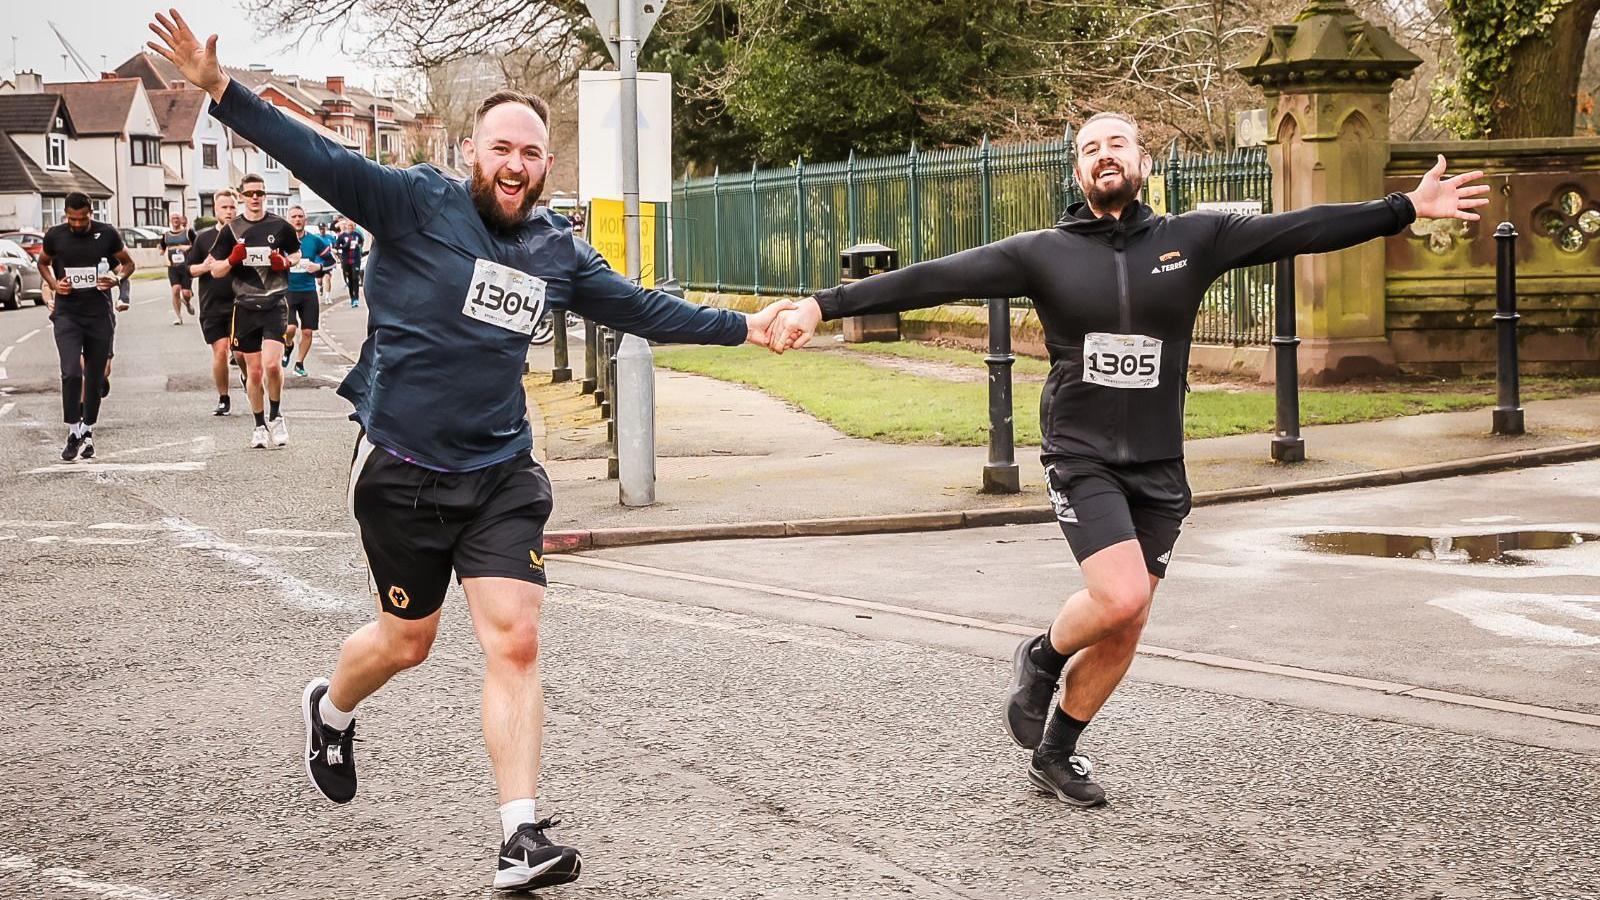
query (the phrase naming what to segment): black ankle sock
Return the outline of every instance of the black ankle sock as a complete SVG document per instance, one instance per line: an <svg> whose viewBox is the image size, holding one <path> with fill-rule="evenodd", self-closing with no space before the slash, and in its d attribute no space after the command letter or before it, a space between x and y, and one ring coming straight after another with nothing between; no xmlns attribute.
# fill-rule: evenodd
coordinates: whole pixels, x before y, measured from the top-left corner
<svg viewBox="0 0 1600 900"><path fill-rule="evenodd" d="M254 415L255 423L257 427L264 427L266 424L265 414L261 412L255 412Z"/></svg>
<svg viewBox="0 0 1600 900"><path fill-rule="evenodd" d="M1061 753L1068 755L1075 753L1077 740L1089 723L1078 720L1065 713L1058 705L1054 709L1039 748L1040 752Z"/></svg>
<svg viewBox="0 0 1600 900"><path fill-rule="evenodd" d="M1030 657L1033 663L1049 673L1059 676L1071 654L1062 654L1055 650L1051 643L1048 631L1036 640L1030 652Z"/></svg>
<svg viewBox="0 0 1600 900"><path fill-rule="evenodd" d="M269 419L276 419L281 418L281 401L269 401Z"/></svg>
<svg viewBox="0 0 1600 900"><path fill-rule="evenodd" d="M219 403L226 406L231 404L231 400L229 395L225 394L219 394Z"/></svg>

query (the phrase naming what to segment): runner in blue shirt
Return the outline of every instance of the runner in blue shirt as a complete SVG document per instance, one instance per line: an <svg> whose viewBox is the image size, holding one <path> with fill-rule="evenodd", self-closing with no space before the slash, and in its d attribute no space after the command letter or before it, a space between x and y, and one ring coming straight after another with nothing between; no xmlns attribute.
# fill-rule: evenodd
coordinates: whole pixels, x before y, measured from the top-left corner
<svg viewBox="0 0 1600 900"><path fill-rule="evenodd" d="M315 678L304 689L305 765L315 787L334 802L349 802L357 791L352 739L356 704L429 654L451 570L460 579L487 662L483 701L485 734L499 792L503 838L495 887L524 891L575 880L581 871L578 851L548 839L551 820L534 816L544 711L538 664L538 618L545 591L542 533L551 509L550 481L534 457L521 380L531 332L549 308L561 317L567 309L632 334L664 341L766 345L768 327L787 300L752 315L698 306L637 285L613 271L593 247L573 235L566 219L535 207L551 167L547 106L537 98L504 90L481 102L472 137L462 142L471 182L451 178L428 165L384 167L325 138L229 78L217 63L215 35L202 44L175 10L150 26L161 40L148 45L212 97L211 115L279 161L310 188L373 235L368 290L381 298L371 309L360 361L341 387L362 427L355 449L349 494L381 614L346 640L331 679Z"/></svg>

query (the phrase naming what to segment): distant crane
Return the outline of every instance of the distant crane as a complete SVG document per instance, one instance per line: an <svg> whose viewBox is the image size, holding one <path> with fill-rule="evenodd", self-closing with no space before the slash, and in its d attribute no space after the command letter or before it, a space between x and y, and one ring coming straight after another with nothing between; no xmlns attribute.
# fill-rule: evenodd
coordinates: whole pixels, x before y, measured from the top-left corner
<svg viewBox="0 0 1600 900"><path fill-rule="evenodd" d="M98 80L98 75L92 68L87 61L68 40L58 25L52 21L46 21L57 37L66 52L64 56L64 60L69 57L87 82Z"/></svg>

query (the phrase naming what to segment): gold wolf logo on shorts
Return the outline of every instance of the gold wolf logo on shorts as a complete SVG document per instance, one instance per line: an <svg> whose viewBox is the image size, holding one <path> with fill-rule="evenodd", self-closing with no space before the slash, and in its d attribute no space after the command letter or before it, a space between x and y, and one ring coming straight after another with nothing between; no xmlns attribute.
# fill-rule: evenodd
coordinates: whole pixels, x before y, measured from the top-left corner
<svg viewBox="0 0 1600 900"><path fill-rule="evenodd" d="M400 609L405 609L409 606L410 599L407 593L402 587L395 585L390 588L388 592L388 600L393 607Z"/></svg>
<svg viewBox="0 0 1600 900"><path fill-rule="evenodd" d="M544 559L536 550L530 550L529 552L532 568L541 571L544 569Z"/></svg>

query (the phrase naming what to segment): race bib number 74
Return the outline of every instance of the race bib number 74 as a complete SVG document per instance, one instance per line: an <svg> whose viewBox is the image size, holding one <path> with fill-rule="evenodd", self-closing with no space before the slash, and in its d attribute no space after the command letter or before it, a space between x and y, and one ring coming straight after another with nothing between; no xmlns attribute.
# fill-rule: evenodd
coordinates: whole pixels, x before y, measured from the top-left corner
<svg viewBox="0 0 1600 900"><path fill-rule="evenodd" d="M464 301L463 314L486 323L524 334L530 334L544 313L546 284L542 279L492 261L478 259Z"/></svg>
<svg viewBox="0 0 1600 900"><path fill-rule="evenodd" d="M1083 380L1088 383L1123 389L1143 389L1154 388L1159 384L1160 362L1162 341L1147 336L1104 333L1087 333L1084 338L1083 351L1084 367Z"/></svg>

